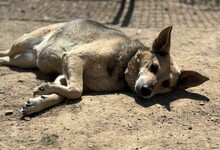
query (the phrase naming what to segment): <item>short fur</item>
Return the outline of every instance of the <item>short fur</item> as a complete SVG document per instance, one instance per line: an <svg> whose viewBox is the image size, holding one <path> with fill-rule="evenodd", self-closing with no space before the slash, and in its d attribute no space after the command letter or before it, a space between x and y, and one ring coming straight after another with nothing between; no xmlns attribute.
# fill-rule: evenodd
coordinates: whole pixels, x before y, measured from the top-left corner
<svg viewBox="0 0 220 150"><path fill-rule="evenodd" d="M192 71L182 71L176 66L170 53L170 43L172 27L168 27L162 31L154 42L152 48L145 47L139 40L134 40L128 37L121 31L107 27L97 22L83 19L80 19L69 22L56 24L41 28L28 34L23 35L14 42L9 50L4 51L0 51L0 65L6 65L15 66L21 68L39 68L42 72L47 74L54 73L59 74L54 83L45 83L34 89L34 95L40 95L29 99L21 111L25 115L34 113L59 103L66 98L71 99L76 99L81 97L82 93L88 91L118 91L130 88L141 97L145 98L149 98L156 94L167 93L176 88L181 88L183 89L199 85L208 80L208 78L203 76L196 72Z"/></svg>

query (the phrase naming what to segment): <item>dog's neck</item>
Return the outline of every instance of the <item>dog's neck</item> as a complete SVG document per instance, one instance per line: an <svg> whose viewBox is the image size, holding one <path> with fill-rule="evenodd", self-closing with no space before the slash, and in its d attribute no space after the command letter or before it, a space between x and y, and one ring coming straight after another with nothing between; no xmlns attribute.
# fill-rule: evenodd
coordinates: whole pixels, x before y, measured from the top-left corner
<svg viewBox="0 0 220 150"><path fill-rule="evenodd" d="M118 83L122 84L123 83L124 88L128 87L129 86L130 88L130 85L127 85L126 76L125 78L126 73L125 73L128 68L134 64L133 59L137 52L141 50L145 50L147 49L140 41L136 40L131 40L130 38L121 43L117 46L115 51L118 52L112 58L113 62L112 60L111 63L108 64L108 70L109 76L114 78L116 79Z"/></svg>
<svg viewBox="0 0 220 150"><path fill-rule="evenodd" d="M137 53L139 52L136 52L136 53L129 61L127 65L127 67L124 72L124 74L125 80L131 90L134 90L134 86L136 81L136 78L138 74L139 70L139 63L137 57Z"/></svg>

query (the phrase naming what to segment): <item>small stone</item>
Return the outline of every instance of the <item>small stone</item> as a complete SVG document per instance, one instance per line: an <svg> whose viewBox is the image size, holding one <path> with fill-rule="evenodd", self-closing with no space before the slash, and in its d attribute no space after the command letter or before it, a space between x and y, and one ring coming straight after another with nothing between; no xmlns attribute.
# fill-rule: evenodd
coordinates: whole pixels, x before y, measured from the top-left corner
<svg viewBox="0 0 220 150"><path fill-rule="evenodd" d="M95 146L96 145L93 144L89 145L89 148L94 148Z"/></svg>
<svg viewBox="0 0 220 150"><path fill-rule="evenodd" d="M188 126L188 130L192 130L192 129L191 125L189 128Z"/></svg>
<svg viewBox="0 0 220 150"><path fill-rule="evenodd" d="M139 35L140 34L142 30L140 29L138 29L136 34Z"/></svg>
<svg viewBox="0 0 220 150"><path fill-rule="evenodd" d="M216 122L218 122L218 118L216 117L211 117L211 121Z"/></svg>
<svg viewBox="0 0 220 150"><path fill-rule="evenodd" d="M35 10L37 8L34 6L30 6L30 9Z"/></svg>
<svg viewBox="0 0 220 150"><path fill-rule="evenodd" d="M4 93L3 89L0 89L0 94L4 94Z"/></svg>
<svg viewBox="0 0 220 150"><path fill-rule="evenodd" d="M128 127L131 128L132 128L132 126L129 122L128 124Z"/></svg>
<svg viewBox="0 0 220 150"><path fill-rule="evenodd" d="M26 81L24 80L19 79L18 82L22 82L21 83Z"/></svg>
<svg viewBox="0 0 220 150"><path fill-rule="evenodd" d="M7 110L6 112L5 110L5 115L12 115L14 111L12 110Z"/></svg>
<svg viewBox="0 0 220 150"><path fill-rule="evenodd" d="M28 140L30 141L35 141L37 139L33 138L31 139Z"/></svg>
<svg viewBox="0 0 220 150"><path fill-rule="evenodd" d="M204 104L205 106L205 102L200 102L199 105L203 106Z"/></svg>
<svg viewBox="0 0 220 150"><path fill-rule="evenodd" d="M25 129L22 127L17 128L20 130L21 130Z"/></svg>
<svg viewBox="0 0 220 150"><path fill-rule="evenodd" d="M21 9L20 11L21 13L25 13L25 10Z"/></svg>
<svg viewBox="0 0 220 150"><path fill-rule="evenodd" d="M24 117L23 119L26 121L30 121L31 120L30 117Z"/></svg>
<svg viewBox="0 0 220 150"><path fill-rule="evenodd" d="M169 8L164 8L165 11L169 11Z"/></svg>

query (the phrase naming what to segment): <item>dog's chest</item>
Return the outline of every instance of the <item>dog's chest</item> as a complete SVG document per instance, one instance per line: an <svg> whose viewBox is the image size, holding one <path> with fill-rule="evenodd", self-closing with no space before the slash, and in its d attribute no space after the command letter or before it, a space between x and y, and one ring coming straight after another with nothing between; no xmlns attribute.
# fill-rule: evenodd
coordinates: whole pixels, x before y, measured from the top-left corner
<svg viewBox="0 0 220 150"><path fill-rule="evenodd" d="M89 69L87 69L84 73L84 88L88 90L97 91L109 91L122 90L125 86L124 80L120 80L119 77L121 73L117 72L117 70L110 75L108 70L107 68L107 64L103 63L96 62L91 65L89 65Z"/></svg>

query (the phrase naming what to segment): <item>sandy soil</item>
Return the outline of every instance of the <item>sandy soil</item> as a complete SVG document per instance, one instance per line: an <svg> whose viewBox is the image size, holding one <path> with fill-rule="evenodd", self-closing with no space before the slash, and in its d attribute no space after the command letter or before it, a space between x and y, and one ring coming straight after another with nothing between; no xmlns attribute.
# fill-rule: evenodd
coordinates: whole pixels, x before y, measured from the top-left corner
<svg viewBox="0 0 220 150"><path fill-rule="evenodd" d="M29 118L21 119L20 108L32 95L32 89L41 83L51 80L51 77L46 76L35 70L24 70L11 67L0 67L0 145L1 149L207 149L220 149L220 89L219 85L220 67L220 30L216 29L208 29L204 30L194 29L183 29L174 27L172 39L172 52L177 62L182 68L195 70L209 77L211 80L198 87L190 89L186 91L176 91L167 95L157 96L149 100L145 100L139 99L133 94L125 92L117 93L92 93L82 96L82 100L72 101L67 101L54 108L45 111ZM31 22L7 21L0 21L0 50L8 48L13 40L25 33L42 26L48 23ZM123 28L122 30L132 37L137 38L150 45L159 32L159 29L147 29L139 30L135 29ZM5 110L15 110L12 115L5 115Z"/></svg>
<svg viewBox="0 0 220 150"><path fill-rule="evenodd" d="M56 149L86 150L119 149L127 150L148 149L174 149L193 149L205 150L210 149L220 149L220 51L220 30L219 11L203 11L195 6L180 4L178 0L167 3L166 1L136 1L134 12L129 27L136 27L134 28L120 28L130 36L138 39L150 46L154 39L165 25L173 24L172 45L171 52L181 68L195 70L207 76L211 79L201 86L183 91L176 91L166 95L156 96L148 100L139 99L134 94L125 92L115 93L92 93L82 96L81 100L71 101L66 101L59 105L28 118L22 118L21 113L19 111L25 102L32 96L33 88L44 82L50 81L54 78L42 74L37 70L24 70L11 67L0 67L0 150L16 149L20 150L27 149L37 150ZM115 1L113 4L108 1L81 1L57 0L53 3L49 0L45 3L39 0L0 0L0 50L8 49L14 40L25 33L49 24L49 22L57 22L79 17L89 17L106 23L111 22L116 15L117 10L120 6L120 1ZM6 110L13 110L13 115L5 115ZM129 7L126 4L125 11ZM162 14L166 14L164 18Z"/></svg>

